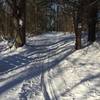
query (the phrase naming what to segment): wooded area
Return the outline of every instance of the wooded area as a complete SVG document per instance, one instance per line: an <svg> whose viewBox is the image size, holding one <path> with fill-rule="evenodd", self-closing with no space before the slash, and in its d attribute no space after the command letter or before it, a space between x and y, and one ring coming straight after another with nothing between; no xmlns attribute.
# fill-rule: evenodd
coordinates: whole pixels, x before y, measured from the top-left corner
<svg viewBox="0 0 100 100"><path fill-rule="evenodd" d="M100 0L0 0L0 100L100 100Z"/></svg>
<svg viewBox="0 0 100 100"><path fill-rule="evenodd" d="M74 32L76 37L75 47L76 49L80 49L81 47L81 38L82 32L87 32L88 34L88 40L91 44L92 43L96 40L96 31L100 29L100 24L98 24L100 21L100 4L99 0L56 0L0 0L0 34L3 39L6 39L11 42L10 46L15 45L16 47L20 47L24 45L26 42L26 35L29 34L35 34L33 35L41 34L44 32L55 31L70 32Z"/></svg>

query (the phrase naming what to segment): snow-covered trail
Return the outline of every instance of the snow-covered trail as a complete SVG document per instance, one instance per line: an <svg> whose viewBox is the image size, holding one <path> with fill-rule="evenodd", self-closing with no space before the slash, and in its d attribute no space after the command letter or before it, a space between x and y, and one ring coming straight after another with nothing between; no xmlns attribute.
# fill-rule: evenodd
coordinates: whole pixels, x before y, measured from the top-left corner
<svg viewBox="0 0 100 100"><path fill-rule="evenodd" d="M60 36L56 34L57 35L53 35L47 34L49 35L40 36L32 38L29 39L27 46L25 46L23 50L18 50L15 52L1 52L2 57L0 59L0 94L2 94L4 96L3 94L8 91L8 93L10 93L9 90L11 90L19 84L22 84L22 88L21 86L22 92L23 90L24 84L27 84L28 80L30 80L32 79L36 81L37 79L36 85L38 86L39 90L35 88L34 90L31 90L32 93L36 91L41 91L45 97L46 89L44 79L44 74L47 70L47 72L51 69L52 69L61 61L68 55L71 53L72 53L73 44L69 45L71 41L72 43L74 38L72 35L70 38L68 36L62 35ZM20 91L22 96L25 100L25 95L24 91L23 94L20 89ZM34 99L38 97L33 97L35 98L31 100L36 100ZM34 88L35 85L31 87ZM33 84L34 84L34 82L30 83ZM28 89L24 90L27 91L27 90ZM9 99L8 96L7 99ZM31 41L32 39L32 43ZM43 88L43 92L42 90ZM49 97L49 94L48 95Z"/></svg>
<svg viewBox="0 0 100 100"><path fill-rule="evenodd" d="M61 33L62 34L46 34L34 37L28 38L27 41L28 39L27 45L22 48L15 50L8 51L4 51L0 53L0 100L100 100L100 46L98 43L94 43L94 44L81 50L77 51L74 50L74 35L69 34L65 35Z"/></svg>

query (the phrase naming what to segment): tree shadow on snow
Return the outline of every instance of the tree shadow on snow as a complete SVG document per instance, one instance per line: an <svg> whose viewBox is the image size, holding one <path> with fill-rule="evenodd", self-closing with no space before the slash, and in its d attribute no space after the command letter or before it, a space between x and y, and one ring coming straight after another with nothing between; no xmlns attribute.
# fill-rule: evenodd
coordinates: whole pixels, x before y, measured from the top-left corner
<svg viewBox="0 0 100 100"><path fill-rule="evenodd" d="M100 78L100 73L95 74L97 75L89 75L84 78L78 83L73 86L68 90L67 90L61 94L63 96L67 94L69 92L70 92L80 85L88 81L93 81L95 79Z"/></svg>
<svg viewBox="0 0 100 100"><path fill-rule="evenodd" d="M25 80L29 80L30 79L38 76L47 71L49 71L49 70L54 68L57 67L58 64L66 58L66 57L74 52L74 50L72 50L73 45L70 45L66 43L69 41L64 38L64 40L62 40L57 43L54 43L58 45L58 47L54 47L56 45L52 44L51 45L50 44L51 48L49 51L47 47L46 49L45 46L42 45L42 50L40 47L40 44L39 46L32 48L31 46L31 50L29 50L25 51L26 55L24 55L24 53L16 55L10 56L8 56L8 57L1 60L0 61L0 66L2 65L1 69L0 67L0 72L8 73L8 72L12 72L14 70L20 69L22 67L28 66L28 65L36 60L36 61L39 60L38 63L34 64L31 64L29 68L28 69L24 69L24 70L10 77L7 77L8 79L12 77L13 77L13 80L12 80L8 82L2 86L0 88L0 94L1 94L13 87L22 82ZM35 57L30 57L28 56L33 56L35 55L39 55ZM47 62L44 62L44 60L48 60ZM52 50L52 45L54 48ZM37 50L36 48L38 47L39 49ZM49 59L52 59L52 60L49 61ZM53 60L52 57L53 57L54 57ZM0 74L3 75L2 73ZM48 47L48 45L46 46ZM43 50L45 49L45 51ZM3 67L5 68L2 68ZM43 48L44 47L44 49Z"/></svg>
<svg viewBox="0 0 100 100"><path fill-rule="evenodd" d="M10 71L15 68L19 68L28 64L33 60L32 58L28 58L23 56L19 54L13 56L9 56L1 60L0 61L0 74L2 74L2 73L10 70Z"/></svg>

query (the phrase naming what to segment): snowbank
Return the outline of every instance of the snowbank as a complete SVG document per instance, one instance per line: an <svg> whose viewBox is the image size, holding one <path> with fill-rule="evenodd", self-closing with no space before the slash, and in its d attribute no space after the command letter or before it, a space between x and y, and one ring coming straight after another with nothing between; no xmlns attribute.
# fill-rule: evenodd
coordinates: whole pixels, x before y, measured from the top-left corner
<svg viewBox="0 0 100 100"><path fill-rule="evenodd" d="M0 53L0 89L0 100L100 100L100 44L96 42L94 44L80 50L76 51L74 49L74 35L68 34L70 35L58 34L46 34L38 36L29 38L26 46L22 48L19 48L16 52L15 50L11 52L3 51L5 52Z"/></svg>

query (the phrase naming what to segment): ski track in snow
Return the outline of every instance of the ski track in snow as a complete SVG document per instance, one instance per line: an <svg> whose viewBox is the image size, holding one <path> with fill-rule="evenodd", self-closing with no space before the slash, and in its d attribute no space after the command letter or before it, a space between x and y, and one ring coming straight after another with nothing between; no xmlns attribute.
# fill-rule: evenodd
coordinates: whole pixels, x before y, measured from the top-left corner
<svg viewBox="0 0 100 100"><path fill-rule="evenodd" d="M79 50L75 52L74 47L74 35L70 35L70 34L66 35L62 34L45 34L43 35L37 36L29 38L27 38L27 45L22 48L20 48L16 50L11 50L1 51L0 54L0 100L100 100L100 50L100 46L98 43L94 43L94 44L81 50ZM0 46L2 45L1 43Z"/></svg>

